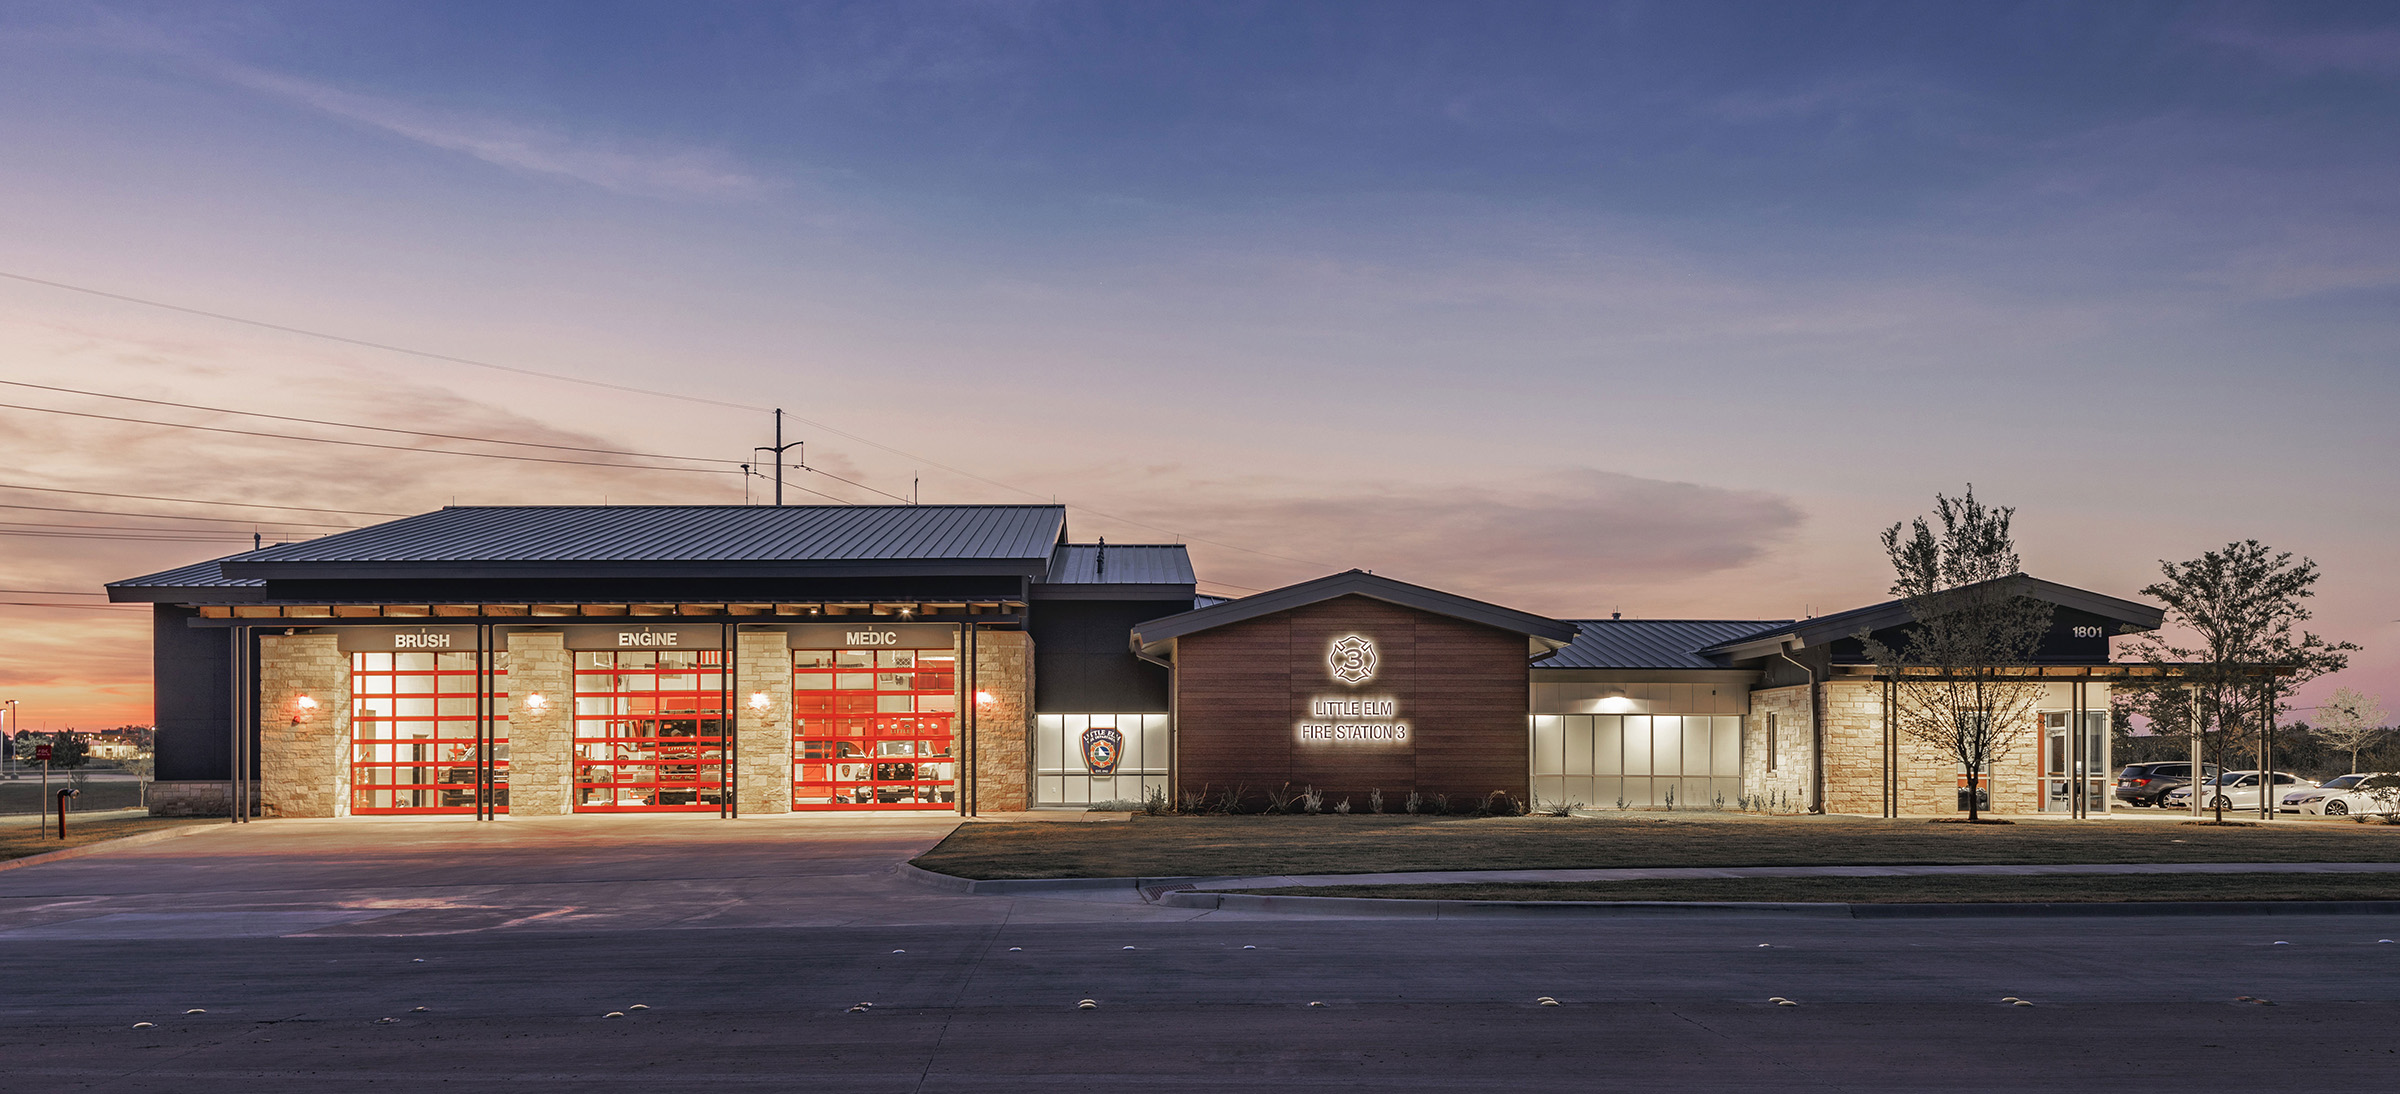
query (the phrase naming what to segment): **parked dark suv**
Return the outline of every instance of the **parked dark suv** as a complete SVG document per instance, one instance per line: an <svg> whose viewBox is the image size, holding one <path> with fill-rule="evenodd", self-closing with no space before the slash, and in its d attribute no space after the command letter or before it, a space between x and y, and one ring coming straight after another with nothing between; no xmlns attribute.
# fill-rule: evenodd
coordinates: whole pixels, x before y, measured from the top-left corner
<svg viewBox="0 0 2400 1094"><path fill-rule="evenodd" d="M2168 792L2191 783L2191 765L2187 760L2126 765L2120 772L2114 792L2115 798L2132 806L2159 806ZM2213 777L2219 773L2218 765L2203 764L2204 777Z"/></svg>

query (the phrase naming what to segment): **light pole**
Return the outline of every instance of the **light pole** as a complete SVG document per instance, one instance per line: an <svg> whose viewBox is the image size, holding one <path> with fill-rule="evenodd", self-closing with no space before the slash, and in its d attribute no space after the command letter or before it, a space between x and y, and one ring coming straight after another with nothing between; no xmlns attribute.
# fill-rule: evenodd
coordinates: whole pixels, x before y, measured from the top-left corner
<svg viewBox="0 0 2400 1094"><path fill-rule="evenodd" d="M0 770L4 770L6 779L14 781L19 778L21 765L15 762L17 738L21 733L21 722L18 713L19 701L13 698L5 700L8 734L6 738L8 744L5 749L0 749Z"/></svg>

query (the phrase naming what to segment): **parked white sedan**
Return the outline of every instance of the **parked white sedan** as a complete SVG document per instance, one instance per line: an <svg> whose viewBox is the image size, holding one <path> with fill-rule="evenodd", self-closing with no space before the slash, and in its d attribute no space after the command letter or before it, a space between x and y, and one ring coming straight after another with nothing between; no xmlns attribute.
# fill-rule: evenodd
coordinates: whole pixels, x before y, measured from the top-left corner
<svg viewBox="0 0 2400 1094"><path fill-rule="evenodd" d="M2361 783L2385 773L2363 772L2343 775L2327 780L2320 786L2285 793L2278 807L2279 812L2326 816L2390 813L2400 802L2400 794L2361 787Z"/></svg>
<svg viewBox="0 0 2400 1094"><path fill-rule="evenodd" d="M2250 770L2225 772L2200 784L2202 806L2207 808L2256 809L2261 803L2261 771ZM2273 777L2275 801L2298 790L2315 788L2316 784L2285 772L2276 772ZM2193 787L2187 786L2170 791L2165 798L2168 808L2188 808L2193 799Z"/></svg>

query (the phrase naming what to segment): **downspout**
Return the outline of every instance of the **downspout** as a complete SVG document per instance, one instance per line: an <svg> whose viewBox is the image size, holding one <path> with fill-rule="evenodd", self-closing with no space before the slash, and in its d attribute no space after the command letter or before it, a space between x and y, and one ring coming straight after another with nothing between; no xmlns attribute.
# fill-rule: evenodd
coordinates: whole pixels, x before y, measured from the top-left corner
<svg viewBox="0 0 2400 1094"><path fill-rule="evenodd" d="M1811 734L1810 783L1811 799L1810 813L1824 814L1824 766L1823 761L1824 737L1820 712L1820 688L1818 674L1814 669L1791 658L1785 648L1779 646L1775 655L1807 674Z"/></svg>

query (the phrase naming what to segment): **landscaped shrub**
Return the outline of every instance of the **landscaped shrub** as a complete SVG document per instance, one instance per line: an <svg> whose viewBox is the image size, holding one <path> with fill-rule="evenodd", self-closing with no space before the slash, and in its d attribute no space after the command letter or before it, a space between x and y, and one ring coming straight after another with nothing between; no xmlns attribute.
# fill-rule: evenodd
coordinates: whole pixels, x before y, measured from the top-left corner
<svg viewBox="0 0 2400 1094"><path fill-rule="evenodd" d="M1368 800L1369 812L1375 814L1381 814L1385 811L1383 794L1380 788L1372 788Z"/></svg>

